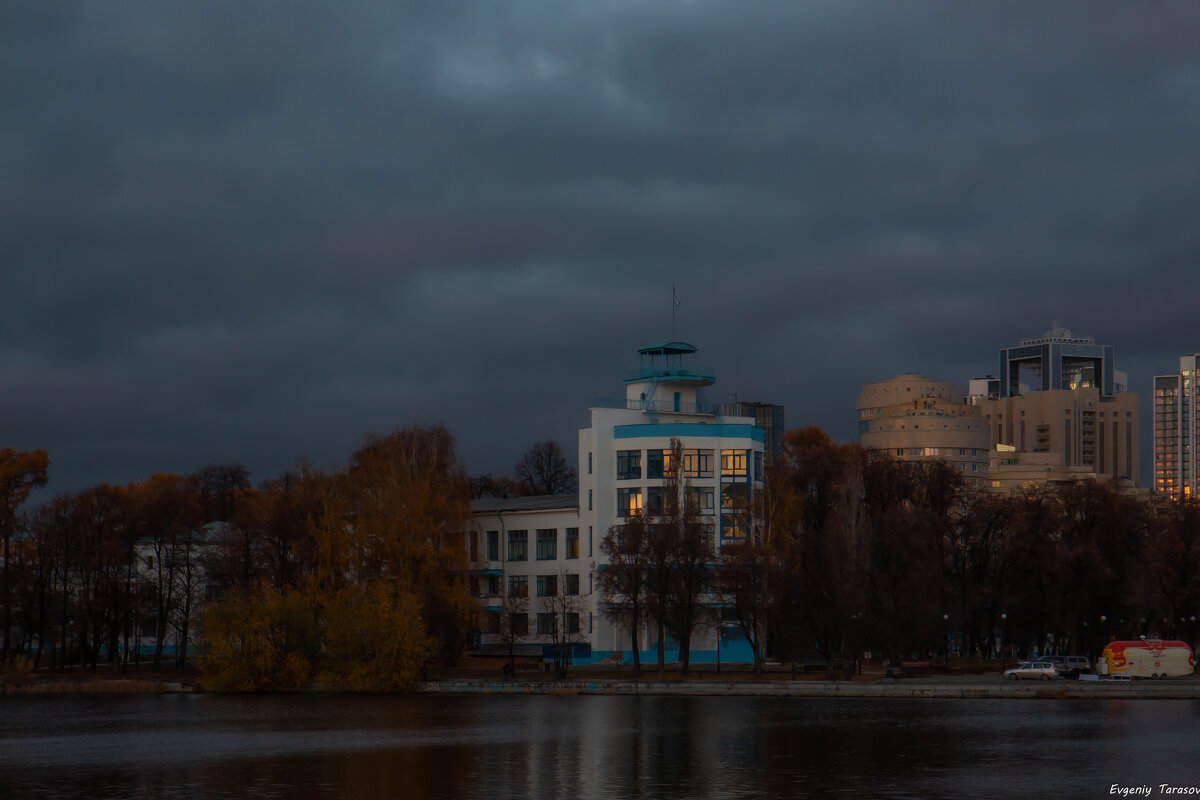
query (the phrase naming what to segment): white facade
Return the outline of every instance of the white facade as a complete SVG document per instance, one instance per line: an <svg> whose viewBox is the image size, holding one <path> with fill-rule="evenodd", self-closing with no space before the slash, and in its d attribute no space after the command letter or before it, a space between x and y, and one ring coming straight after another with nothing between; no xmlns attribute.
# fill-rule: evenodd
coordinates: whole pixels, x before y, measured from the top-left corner
<svg viewBox="0 0 1200 800"><path fill-rule="evenodd" d="M715 382L710 371L692 368L684 362L696 349L686 343L672 342L639 349L640 367L625 378L625 398L589 410L590 426L579 431L578 448L579 497L564 496L476 502L473 506L479 560L472 559L472 581L484 590L492 577L491 588L508 589L510 577L529 576L530 633L522 642L545 644L547 639L536 634L532 608L539 602L533 585L538 576L579 574L580 587L580 641L590 647L587 659L595 663L621 652L623 660L629 659L629 633L616 629L601 613L600 600L594 590L594 571L605 564L599 545L609 530L643 508L654 509L664 495L663 455L677 438L684 450L683 473L686 490L693 492L702 516L711 522L714 549L746 536L744 520L735 525L734 506L741 506L762 483L765 434L752 417L724 417L704 397L703 388ZM701 662L718 657L714 635L698 630L693 641L692 661ZM535 530L556 530L558 544L554 558L537 559ZM527 531L527 560L513 560L508 549L510 532ZM502 609L504 597L481 592L480 601L493 612ZM578 557L567 556L566 531L578 528ZM500 553L486 551L489 532L498 533ZM649 660L655 644L642 633L643 650ZM481 643L495 645L497 638L485 634Z"/></svg>

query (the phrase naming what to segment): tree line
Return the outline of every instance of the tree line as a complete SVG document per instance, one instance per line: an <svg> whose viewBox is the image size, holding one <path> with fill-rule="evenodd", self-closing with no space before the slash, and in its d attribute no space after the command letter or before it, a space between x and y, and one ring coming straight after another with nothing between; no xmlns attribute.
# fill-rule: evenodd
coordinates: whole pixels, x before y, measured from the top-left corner
<svg viewBox="0 0 1200 800"><path fill-rule="evenodd" d="M46 452L0 450L0 661L28 657L36 669L183 663L193 642L201 649L206 681L217 688L280 689L320 680L360 689L390 689L411 685L431 658L455 659L481 624L466 581L465 542L470 496L487 482L467 477L458 463L454 438L442 427L411 426L386 436L369 435L344 467L317 469L305 464L254 485L240 465L209 466L188 475L160 474L121 487L104 484L23 508L31 491L47 483ZM767 658L789 661L814 651L831 659L855 657L868 649L889 659L957 653L987 657L1004 645L1025 653L1053 651L1093 655L1112 637L1200 637L1200 511L1194 503L1122 495L1095 481L1004 496L968 490L958 472L945 462L900 463L833 440L817 427L786 432L781 455L752 496L735 500L744 540L715 548L714 534L676 470L668 470L666 504L611 529L600 546L606 562L595 574L603 611L628 631L652 630L661 652L668 635L678 641L685 670L692 637L707 626L739 626L761 667ZM525 462L534 480L574 479L557 449L539 446ZM562 646L575 643L578 608L537 609L558 621L551 632Z"/></svg>
<svg viewBox="0 0 1200 800"><path fill-rule="evenodd" d="M945 657L952 650L965 657L990 658L1006 646L1011 655L1054 652L1096 656L1107 640L1142 636L1196 640L1200 632L1200 511L1196 504L1120 494L1104 482L1088 481L1003 495L968 489L959 471L946 461L900 462L853 445L838 444L817 427L787 431L779 459L768 470L763 487L737 513L746 514L748 537L714 548L712 532L678 488L667 491L668 507L660 513L645 513L611 529L601 547L609 563L597 571L604 612L630 634L646 627L656 632L661 666L664 631L679 642L681 667L688 670L686 644L697 629L737 624L752 649L758 671L768 657L786 662L814 653L830 660L857 658L867 650L886 659ZM638 670L636 637L630 643Z"/></svg>
<svg viewBox="0 0 1200 800"><path fill-rule="evenodd" d="M46 483L47 454L0 452L0 514L3 553L3 659L20 652L36 670L108 664L122 671L144 660L159 668L167 641L176 644L170 656L181 667L193 642L200 648L205 682L214 688L248 690L287 688L321 680L355 689L391 690L411 685L433 656L452 658L461 652L473 622L474 606L466 588L463 531L469 515L468 480L457 459L455 440L444 427L412 426L385 436L369 435L345 467L320 470L304 464L251 487L246 470L236 465L206 467L189 475L161 474L124 486L103 485L53 498L22 514L17 511L31 488ZM154 642L152 653L138 646L143 639Z"/></svg>

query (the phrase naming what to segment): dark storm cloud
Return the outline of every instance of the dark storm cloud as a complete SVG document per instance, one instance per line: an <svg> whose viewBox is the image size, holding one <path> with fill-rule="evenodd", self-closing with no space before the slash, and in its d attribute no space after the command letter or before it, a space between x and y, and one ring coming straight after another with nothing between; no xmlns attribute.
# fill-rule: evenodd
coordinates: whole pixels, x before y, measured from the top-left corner
<svg viewBox="0 0 1200 800"><path fill-rule="evenodd" d="M786 403L790 425L815 423L848 440L858 386L909 370L957 382L995 369L996 349L1047 329L1053 319L1114 345L1136 389L1199 343L1194 317L1200 81L1195 4L1063 3L826 3L656 2L240 3L11 4L0 11L0 261L3 445L50 448L56 489L241 459L262 479L306 455L319 464L343 459L362 434L416 421L448 423L474 471L507 471L530 442L552 435L570 450L590 399L621 394L619 378L637 346L670 335L670 284L680 285L679 331L720 374L714 392Z"/></svg>

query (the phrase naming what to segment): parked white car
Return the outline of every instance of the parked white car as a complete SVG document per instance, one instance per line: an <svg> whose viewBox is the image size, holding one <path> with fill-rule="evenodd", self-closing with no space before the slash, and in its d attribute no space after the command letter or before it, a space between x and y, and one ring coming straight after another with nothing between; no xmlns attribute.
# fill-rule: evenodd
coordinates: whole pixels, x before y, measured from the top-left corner
<svg viewBox="0 0 1200 800"><path fill-rule="evenodd" d="M1026 679L1032 679L1049 680L1057 676L1057 672L1053 664L1049 662L1036 661L1022 663L1015 667L1004 672L1004 676L1011 680Z"/></svg>

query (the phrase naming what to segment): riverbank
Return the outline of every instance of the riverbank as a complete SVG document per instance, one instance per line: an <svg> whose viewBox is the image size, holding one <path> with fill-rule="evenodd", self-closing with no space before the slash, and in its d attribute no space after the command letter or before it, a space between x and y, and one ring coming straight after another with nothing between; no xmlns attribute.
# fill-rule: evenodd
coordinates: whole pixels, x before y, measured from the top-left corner
<svg viewBox="0 0 1200 800"><path fill-rule="evenodd" d="M76 694L157 694L188 693L194 691L193 684L175 680L150 679L71 678L67 677L56 677L22 681L0 681L0 695L53 695Z"/></svg>
<svg viewBox="0 0 1200 800"><path fill-rule="evenodd" d="M422 684L420 692L429 695L603 695L626 696L731 696L958 699L1200 699L1200 680L1186 679L1151 681L1006 681L995 675L957 678L931 678L836 681L748 681L726 680L672 681L597 681L581 680L553 681L429 681Z"/></svg>
<svg viewBox="0 0 1200 800"><path fill-rule="evenodd" d="M1128 681L1008 681L996 673L978 675L946 674L894 679L862 674L851 680L813 679L789 680L779 675L757 680L740 676L732 678L706 672L688 679L677 676L636 681L626 676L607 674L588 675L576 673L571 679L561 681L530 676L524 680L505 681L486 676L442 674L420 684L417 690L422 695L600 695L623 696L717 696L968 699L1200 699L1200 676L1162 680ZM200 692L192 675L175 673L161 676L51 675L0 678L0 695L141 694L170 694ZM346 693L318 683L298 691L308 694Z"/></svg>

